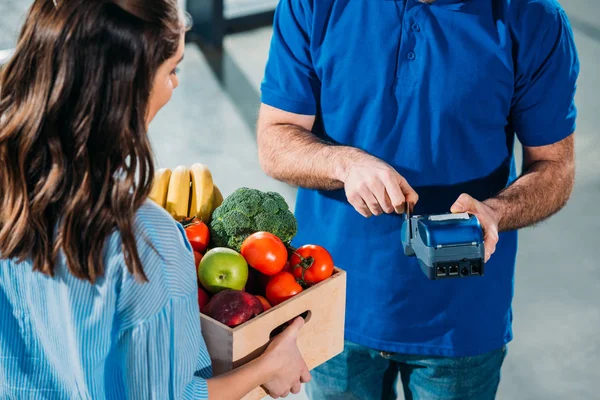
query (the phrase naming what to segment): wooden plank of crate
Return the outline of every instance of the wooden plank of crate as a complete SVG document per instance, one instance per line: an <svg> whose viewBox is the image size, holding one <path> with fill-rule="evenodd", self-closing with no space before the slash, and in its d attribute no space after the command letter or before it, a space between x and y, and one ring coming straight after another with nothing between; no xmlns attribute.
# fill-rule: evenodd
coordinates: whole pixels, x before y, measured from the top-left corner
<svg viewBox="0 0 600 400"><path fill-rule="evenodd" d="M346 281L345 272L337 274L317 288L300 294L282 308L280 313L274 312L269 319L269 314L265 314L263 321L253 323L244 328L234 332L234 360L247 352L253 357L257 354L250 350L259 346L261 350L265 348L270 332L283 322L287 322L305 311L310 310L311 314L308 320L298 336L298 347L309 369L313 369L343 351L344 339L345 299ZM259 400L268 395L262 388L257 388L243 398L243 400ZM249 360L242 357L240 365Z"/></svg>
<svg viewBox="0 0 600 400"><path fill-rule="evenodd" d="M233 337L232 330L225 325L201 313L201 320L202 334L206 343L211 358L213 375L217 376L233 369L232 357L233 343Z"/></svg>
<svg viewBox="0 0 600 400"><path fill-rule="evenodd" d="M255 318L252 323L243 325L233 331L234 341L234 350L233 355L234 363L252 352L257 348L266 344L271 340L269 336L274 329L307 311L311 312L310 318L303 328L301 334L309 331L314 332L331 332L327 329L337 326L343 327L345 303L337 300L345 297L345 273L337 273L331 278L297 295L288 301L283 303L266 313ZM323 306L323 296L327 296L327 307ZM338 338L332 336L330 341L334 341ZM314 348L320 347L316 342ZM336 307L329 307L332 303Z"/></svg>
<svg viewBox="0 0 600 400"><path fill-rule="evenodd" d="M270 341L272 332L301 314L310 311L310 315L306 317L307 322L300 332L297 341L298 347L309 369L312 369L343 351L346 289L346 273L336 268L332 277L306 290L289 300L233 329L209 317L202 314L202 331L210 353L213 364L213 372L215 376L229 371L247 363L262 354ZM255 389L242 400L256 400L264 398L266 394L262 388Z"/></svg>

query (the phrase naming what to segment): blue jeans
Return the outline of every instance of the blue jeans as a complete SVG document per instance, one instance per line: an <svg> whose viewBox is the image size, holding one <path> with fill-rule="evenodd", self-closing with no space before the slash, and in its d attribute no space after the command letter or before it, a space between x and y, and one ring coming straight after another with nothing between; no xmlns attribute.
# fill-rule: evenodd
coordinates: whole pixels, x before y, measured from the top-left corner
<svg viewBox="0 0 600 400"><path fill-rule="evenodd" d="M401 379L406 400L491 400L495 398L500 379L500 371L505 357L506 347L486 354L472 357L453 358L391 354L370 349L347 341L343 353L312 371L312 381L305 387L310 400L392 400L397 398L397 380Z"/></svg>

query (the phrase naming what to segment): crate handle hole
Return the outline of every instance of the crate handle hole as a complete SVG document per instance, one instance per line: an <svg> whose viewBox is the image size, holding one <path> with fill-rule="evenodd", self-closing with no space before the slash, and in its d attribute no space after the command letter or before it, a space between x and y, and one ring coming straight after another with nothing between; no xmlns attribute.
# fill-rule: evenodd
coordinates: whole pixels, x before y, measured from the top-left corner
<svg viewBox="0 0 600 400"><path fill-rule="evenodd" d="M309 310L308 310L303 313L295 317L275 328L270 334L270 340L274 338L276 336L284 331L290 323L298 317L302 317L304 319L305 323L305 324L309 322L313 313Z"/></svg>

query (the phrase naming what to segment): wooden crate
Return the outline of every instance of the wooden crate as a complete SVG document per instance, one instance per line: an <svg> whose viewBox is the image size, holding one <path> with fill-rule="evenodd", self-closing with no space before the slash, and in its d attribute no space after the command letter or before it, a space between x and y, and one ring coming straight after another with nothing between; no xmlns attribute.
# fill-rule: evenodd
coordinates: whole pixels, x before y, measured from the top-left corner
<svg viewBox="0 0 600 400"><path fill-rule="evenodd" d="M297 344L309 369L314 368L337 355L343 351L346 290L346 272L336 268L332 277L304 291L298 295L237 327L231 328L207 316L202 314L202 332L211 357L214 376L219 375L241 366L262 354L270 341L272 333L277 331L282 325L301 315L305 316L306 322L299 335ZM256 400L264 398L266 394L262 388L257 388L242 400Z"/></svg>

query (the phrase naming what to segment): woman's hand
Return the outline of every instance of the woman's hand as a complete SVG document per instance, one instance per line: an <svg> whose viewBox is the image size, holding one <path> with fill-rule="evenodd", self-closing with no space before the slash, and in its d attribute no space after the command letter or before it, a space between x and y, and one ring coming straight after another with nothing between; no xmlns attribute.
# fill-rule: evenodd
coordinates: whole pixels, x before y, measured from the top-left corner
<svg viewBox="0 0 600 400"><path fill-rule="evenodd" d="M309 382L311 378L310 373L298 349L296 341L299 333L304 324L304 320L298 316L285 331L277 336L269 346L263 355L264 361L274 372L271 379L262 386L268 391L270 396L274 398L285 397L290 393L296 394L300 392L301 384Z"/></svg>
<svg viewBox="0 0 600 400"><path fill-rule="evenodd" d="M296 341L298 334L305 321L299 316L286 330L275 338L264 353L258 358L241 367L219 376L207 380L208 385L209 399L228 400L240 399L254 389L262 385L273 398L284 397L291 393L297 394L300 390L301 384L310 381L310 373L297 347Z"/></svg>

